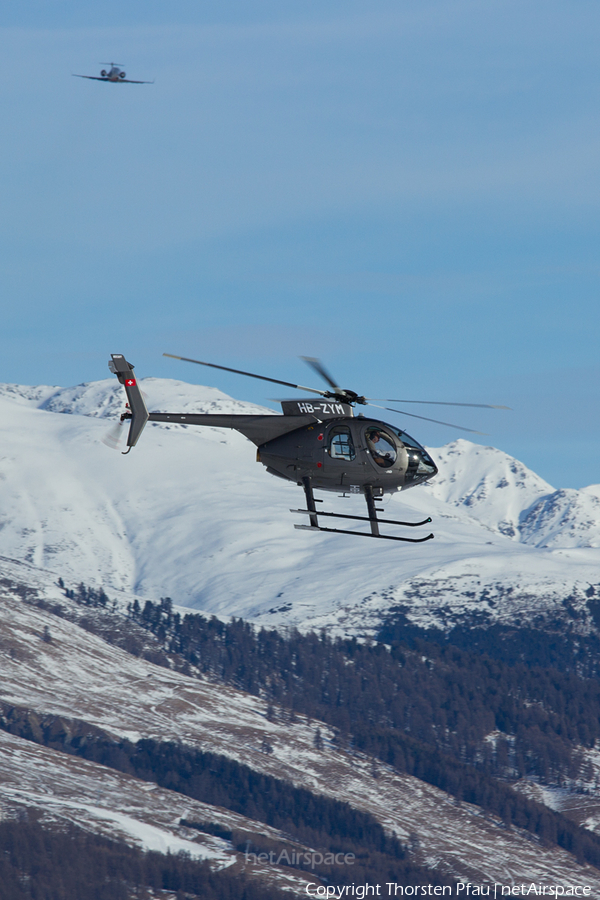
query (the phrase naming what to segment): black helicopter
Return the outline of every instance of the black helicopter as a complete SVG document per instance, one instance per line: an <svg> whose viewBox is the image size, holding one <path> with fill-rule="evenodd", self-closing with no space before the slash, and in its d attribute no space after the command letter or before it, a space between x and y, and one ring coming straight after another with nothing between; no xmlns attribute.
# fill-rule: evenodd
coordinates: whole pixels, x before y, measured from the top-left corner
<svg viewBox="0 0 600 900"><path fill-rule="evenodd" d="M126 454L135 446L147 422L232 428L242 433L258 447L257 458L271 474L295 483L304 488L307 509L290 511L308 515L310 525L295 525L296 528L365 536L415 543L431 540L433 533L419 539L381 534L378 525L385 524L418 527L431 523L431 517L419 522L405 522L379 518L377 514L384 511L374 505L387 493L405 490L432 479L439 470L423 446L404 431L378 419L354 415L353 405L368 405L444 425L448 423L386 407L380 407L351 390L340 388L318 359L302 357L330 386L331 390L319 390L214 364L165 353L169 357L251 377L318 395L320 399L281 400L282 415L199 414L148 412L131 364L121 354L113 354L108 367L124 386L128 400L128 409L121 417L121 421L130 420ZM317 509L314 489L337 492L343 495L362 494L366 500L368 516L346 515ZM319 516L370 522L370 533L323 527L319 523ZM502 408L488 404L443 403L438 405ZM387 402L413 403L418 401L383 400ZM473 429L451 426L478 434Z"/></svg>

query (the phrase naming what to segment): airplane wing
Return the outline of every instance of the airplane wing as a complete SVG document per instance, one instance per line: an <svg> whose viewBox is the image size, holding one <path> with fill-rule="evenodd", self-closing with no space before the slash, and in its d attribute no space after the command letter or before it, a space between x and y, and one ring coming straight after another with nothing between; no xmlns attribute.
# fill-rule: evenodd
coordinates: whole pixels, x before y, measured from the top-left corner
<svg viewBox="0 0 600 900"><path fill-rule="evenodd" d="M108 77L92 76L88 76L72 73L74 77L80 77L92 80L99 80L104 82L121 83L153 84L155 81L140 81L128 79L109 79Z"/></svg>

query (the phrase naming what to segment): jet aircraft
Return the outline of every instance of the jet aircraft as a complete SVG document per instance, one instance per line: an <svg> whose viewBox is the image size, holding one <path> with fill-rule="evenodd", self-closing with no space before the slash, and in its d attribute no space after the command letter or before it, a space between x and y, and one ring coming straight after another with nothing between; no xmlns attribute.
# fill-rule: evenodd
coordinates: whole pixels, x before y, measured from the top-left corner
<svg viewBox="0 0 600 900"><path fill-rule="evenodd" d="M121 64L116 64L111 62L102 64L111 67L108 71L104 69L101 70L100 76L93 76L74 74L74 77L80 77L93 80L97 80L116 83L133 83L142 84L153 83L155 82L133 80L126 78L126 72L120 68Z"/></svg>

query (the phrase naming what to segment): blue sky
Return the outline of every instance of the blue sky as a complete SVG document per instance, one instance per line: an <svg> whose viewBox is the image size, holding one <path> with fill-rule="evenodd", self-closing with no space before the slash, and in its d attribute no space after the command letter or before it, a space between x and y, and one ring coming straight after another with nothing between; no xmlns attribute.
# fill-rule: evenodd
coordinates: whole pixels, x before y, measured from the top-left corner
<svg viewBox="0 0 600 900"><path fill-rule="evenodd" d="M425 0L363 3L307 2L27 2L0 11L3 124L0 140L0 274L3 299L0 382L70 384L106 377L109 352L124 352L140 373L214 384L242 399L261 401L280 394L255 382L163 359L163 350L320 387L297 356L320 355L344 385L371 396L508 404L514 412L439 410L439 417L490 433L483 440L518 457L558 488L600 482L599 242L600 172L600 8L596 2ZM130 78L155 79L154 85L112 85L70 77L72 73L96 74L107 59L123 63ZM398 417L397 423L433 447L463 435L457 431Z"/></svg>

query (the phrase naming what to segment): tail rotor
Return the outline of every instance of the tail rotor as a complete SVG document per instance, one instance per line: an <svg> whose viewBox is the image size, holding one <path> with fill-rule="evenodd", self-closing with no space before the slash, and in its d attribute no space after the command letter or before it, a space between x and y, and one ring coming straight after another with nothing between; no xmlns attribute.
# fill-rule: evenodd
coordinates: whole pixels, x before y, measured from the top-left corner
<svg viewBox="0 0 600 900"><path fill-rule="evenodd" d="M123 426L125 421L123 417L116 421L101 439L101 442L113 450L119 450L124 434Z"/></svg>

